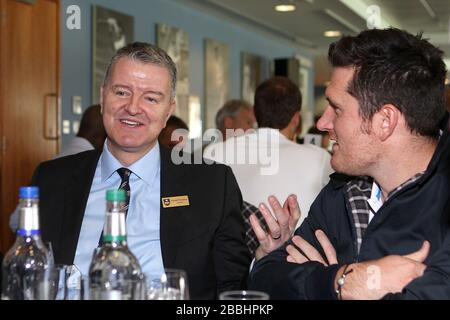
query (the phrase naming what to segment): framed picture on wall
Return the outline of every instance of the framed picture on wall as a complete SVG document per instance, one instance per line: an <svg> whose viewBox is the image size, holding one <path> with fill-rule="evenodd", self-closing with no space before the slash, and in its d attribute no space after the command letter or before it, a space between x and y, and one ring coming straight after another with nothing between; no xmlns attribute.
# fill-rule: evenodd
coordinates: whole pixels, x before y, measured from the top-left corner
<svg viewBox="0 0 450 320"><path fill-rule="evenodd" d="M204 129L215 128L215 116L217 112L229 98L229 50L228 45L207 38L205 41L205 123L206 121Z"/></svg>
<svg viewBox="0 0 450 320"><path fill-rule="evenodd" d="M187 123L189 122L189 96L190 90L189 85L189 38L187 33L181 29L164 24L156 24L156 41L157 45L168 53L176 65L177 69L177 98L176 96L177 104L175 114Z"/></svg>
<svg viewBox="0 0 450 320"><path fill-rule="evenodd" d="M99 102L100 87L102 83L106 69L112 57L116 52L119 49L132 42L134 38L134 17L112 10L98 6L93 6L93 30L92 37L93 41L92 66L93 77L92 84L92 105Z"/></svg>
<svg viewBox="0 0 450 320"><path fill-rule="evenodd" d="M241 52L241 98L247 101L252 104L254 103L254 95L257 87L265 78L265 59L260 56L245 52Z"/></svg>

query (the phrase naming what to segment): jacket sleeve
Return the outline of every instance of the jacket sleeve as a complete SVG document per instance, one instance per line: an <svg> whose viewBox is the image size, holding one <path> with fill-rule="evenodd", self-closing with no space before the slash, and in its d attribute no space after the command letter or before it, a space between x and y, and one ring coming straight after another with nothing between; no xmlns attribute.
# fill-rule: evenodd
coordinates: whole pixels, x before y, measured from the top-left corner
<svg viewBox="0 0 450 320"><path fill-rule="evenodd" d="M334 279L340 265L333 265L328 268L317 262L307 262L302 264L290 263L286 260L287 257L286 246L292 242L288 241L285 245L271 253L262 259L255 263L250 276L249 284L251 289L263 291L268 293L272 299L335 299L336 297L334 290ZM329 186L323 189L312 205L308 216L295 233L303 238L312 245L325 257L324 253L314 234L317 229L322 229L328 236L330 231L325 218L326 212L324 205L325 195Z"/></svg>
<svg viewBox="0 0 450 320"><path fill-rule="evenodd" d="M251 259L249 251L245 242L245 231L244 220L242 214L242 198L241 193L234 176L230 168L226 166L225 179L225 183L222 220L219 228L216 233L213 253L218 285L218 293L229 290L234 290L245 289L245 285L248 277L248 272Z"/></svg>
<svg viewBox="0 0 450 320"><path fill-rule="evenodd" d="M383 299L400 300L429 299L448 300L450 299L450 232L448 231L442 247L433 255L424 273L421 277L417 278L408 284L401 293L391 294L386 295Z"/></svg>

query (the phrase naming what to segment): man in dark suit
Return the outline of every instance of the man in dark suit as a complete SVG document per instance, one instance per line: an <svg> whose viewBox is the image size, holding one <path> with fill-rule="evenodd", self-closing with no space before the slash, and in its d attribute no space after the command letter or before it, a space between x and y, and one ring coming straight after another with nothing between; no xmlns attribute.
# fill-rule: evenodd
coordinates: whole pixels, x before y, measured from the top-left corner
<svg viewBox="0 0 450 320"><path fill-rule="evenodd" d="M242 201L241 194L231 170L224 165L188 164L174 165L176 155L158 144L158 136L175 107L176 68L170 57L161 49L145 43L133 43L119 50L109 65L101 91L101 101L103 120L108 136L102 151L89 151L43 163L35 170L32 183L40 187L40 210L41 228L44 239L52 242L56 263L76 264L83 274L87 273L92 253L97 245L102 230L105 210L105 190L119 188L126 181L130 189L130 194L127 221L128 245L137 258L148 277L156 277L166 268L178 268L187 271L191 299L213 299L222 291L242 288L247 275L250 258L244 239L245 231L241 211Z"/></svg>

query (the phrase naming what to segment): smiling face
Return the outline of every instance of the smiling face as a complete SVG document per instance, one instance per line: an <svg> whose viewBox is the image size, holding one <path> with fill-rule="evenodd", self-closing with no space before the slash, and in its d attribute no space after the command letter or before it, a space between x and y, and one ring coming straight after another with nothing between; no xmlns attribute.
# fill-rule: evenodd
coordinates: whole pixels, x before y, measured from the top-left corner
<svg viewBox="0 0 450 320"><path fill-rule="evenodd" d="M359 103L347 90L349 84L353 77L355 71L354 68L335 68L333 72L330 84L326 91L326 96L329 103L322 116L317 123L317 128L323 131L328 131L330 135L330 139L336 141L333 147L333 153L331 161L331 165L335 171L350 175L370 175L377 164L380 156L380 148L378 140L370 128L371 122L364 121L359 114Z"/></svg>
<svg viewBox="0 0 450 320"><path fill-rule="evenodd" d="M111 152L122 164L129 165L143 156L156 144L159 133L165 126L167 120L174 109L175 103L171 96L170 76L168 70L162 67L152 64L140 62L127 57L118 59L113 67L109 79L101 91L101 102L104 126L108 135L108 147Z"/></svg>

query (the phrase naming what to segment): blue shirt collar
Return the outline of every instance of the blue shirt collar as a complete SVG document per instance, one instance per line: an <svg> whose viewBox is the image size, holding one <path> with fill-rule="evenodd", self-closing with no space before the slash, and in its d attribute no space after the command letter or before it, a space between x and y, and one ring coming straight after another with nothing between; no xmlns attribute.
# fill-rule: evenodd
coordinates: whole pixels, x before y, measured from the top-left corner
<svg viewBox="0 0 450 320"><path fill-rule="evenodd" d="M160 149L158 141L154 147L150 150L140 159L127 168L133 172L131 177L135 175L141 179L146 183L150 185L152 184L157 172L160 168ZM106 140L103 147L103 151L100 159L101 171L101 181L103 182L110 178L119 168L123 167L119 161L112 155L108 148L107 139Z"/></svg>

